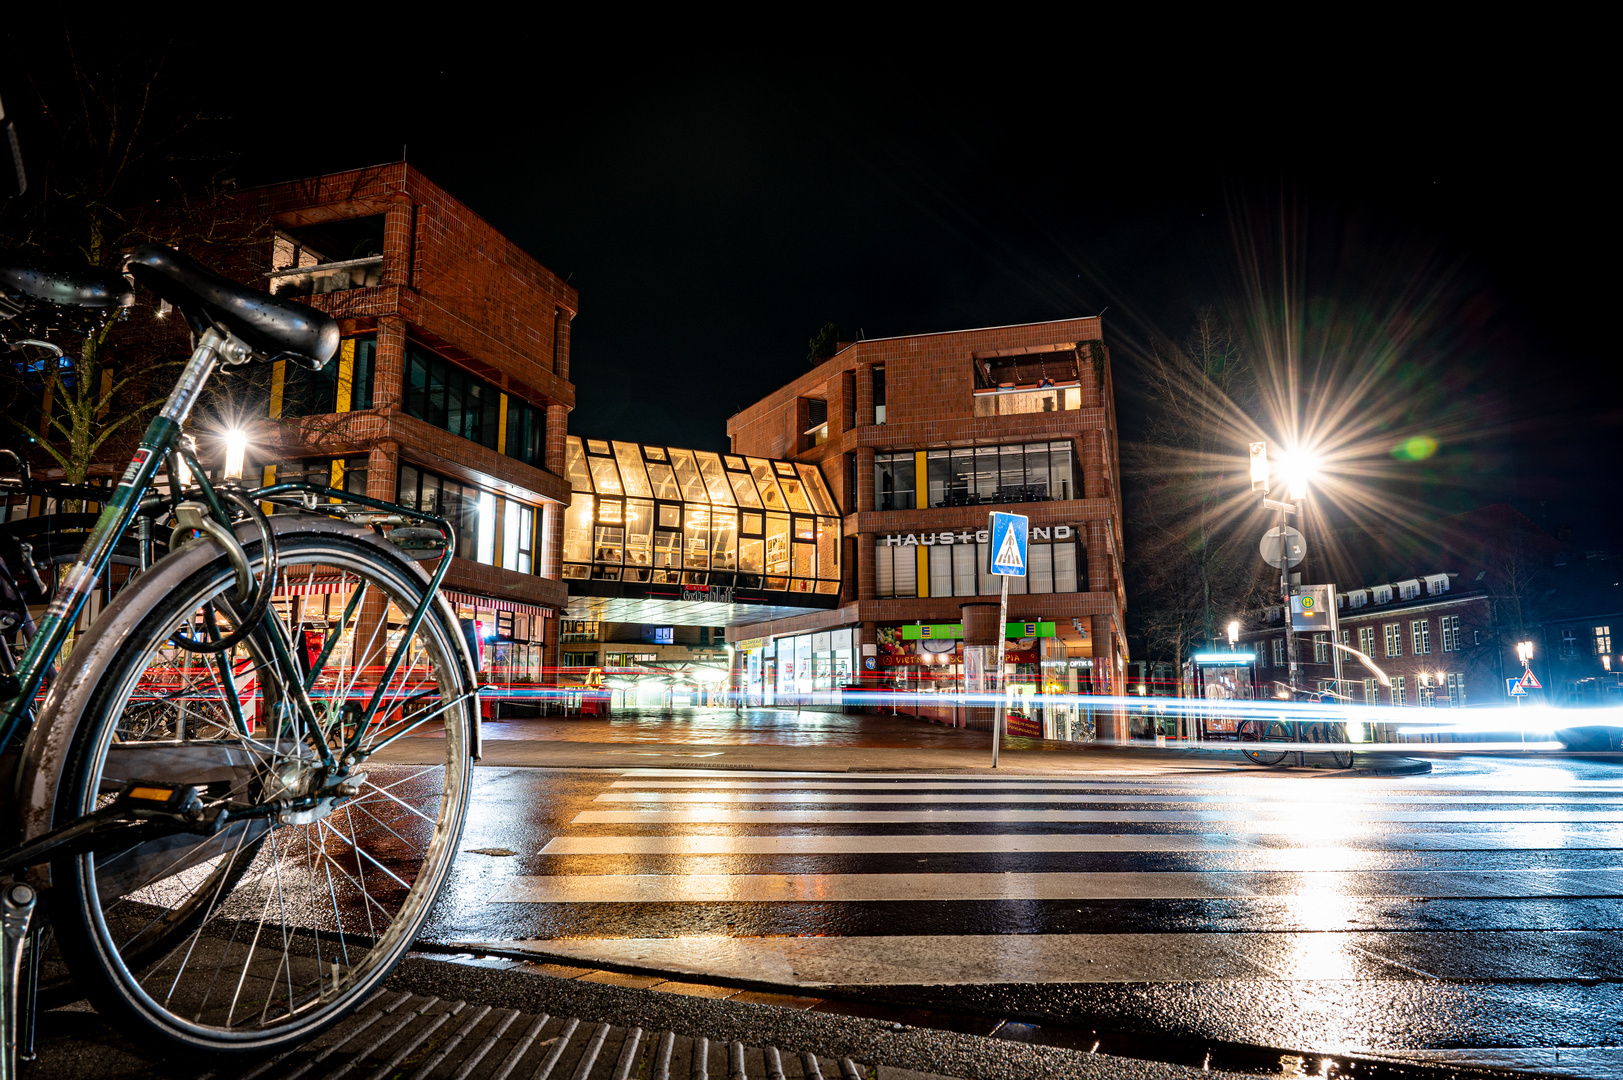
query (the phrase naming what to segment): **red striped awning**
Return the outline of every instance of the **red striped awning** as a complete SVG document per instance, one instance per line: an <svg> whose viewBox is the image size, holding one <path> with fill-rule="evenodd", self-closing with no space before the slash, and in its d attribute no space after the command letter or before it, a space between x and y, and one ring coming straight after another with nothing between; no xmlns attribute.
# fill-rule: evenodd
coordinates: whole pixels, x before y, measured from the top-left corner
<svg viewBox="0 0 1623 1080"><path fill-rule="evenodd" d="M495 598L446 589L441 592L452 603L478 608L529 614L549 618L554 617L556 613L553 608L500 598Z"/></svg>

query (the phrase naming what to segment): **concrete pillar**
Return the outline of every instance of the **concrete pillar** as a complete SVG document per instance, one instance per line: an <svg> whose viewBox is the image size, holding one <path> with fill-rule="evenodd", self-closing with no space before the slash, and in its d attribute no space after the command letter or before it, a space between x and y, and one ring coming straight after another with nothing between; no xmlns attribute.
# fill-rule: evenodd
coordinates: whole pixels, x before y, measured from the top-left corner
<svg viewBox="0 0 1623 1080"><path fill-rule="evenodd" d="M869 364L862 364L857 367L855 374L855 394L854 427L871 426L875 421L875 412L873 388L873 366Z"/></svg>
<svg viewBox="0 0 1623 1080"><path fill-rule="evenodd" d="M1003 658L1004 635L998 624L999 605L981 602L960 604L965 646L994 646L987 673L989 680L998 669L993 665L1001 663ZM960 711L962 726L978 730L990 731L993 727L996 711L992 706L971 706Z"/></svg>
<svg viewBox="0 0 1623 1080"><path fill-rule="evenodd" d="M383 253L384 259L381 281L384 286L411 286L416 208L404 192L395 195L391 204L385 213Z"/></svg>

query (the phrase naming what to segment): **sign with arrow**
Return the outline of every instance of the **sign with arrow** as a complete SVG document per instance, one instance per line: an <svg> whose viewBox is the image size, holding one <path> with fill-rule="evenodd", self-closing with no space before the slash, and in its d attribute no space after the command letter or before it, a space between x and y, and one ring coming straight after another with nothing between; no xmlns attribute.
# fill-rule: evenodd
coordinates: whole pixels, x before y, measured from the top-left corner
<svg viewBox="0 0 1623 1080"><path fill-rule="evenodd" d="M1027 546L1029 531L1029 520L1026 516L993 511L990 516L989 574L1024 578L1027 572Z"/></svg>

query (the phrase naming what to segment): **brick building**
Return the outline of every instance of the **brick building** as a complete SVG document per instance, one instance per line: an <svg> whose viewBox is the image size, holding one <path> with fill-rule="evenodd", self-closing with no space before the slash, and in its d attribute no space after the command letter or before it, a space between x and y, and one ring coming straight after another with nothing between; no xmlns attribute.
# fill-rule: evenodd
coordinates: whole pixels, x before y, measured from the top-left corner
<svg viewBox="0 0 1623 1080"><path fill-rule="evenodd" d="M567 417L575 398L570 376L570 324L579 307L576 291L411 166L398 163L243 191L235 197L244 209L275 227L264 265L273 292L305 301L338 318L344 336L339 357L318 374L276 363L270 379L268 415L250 434L266 483L300 477L437 512L458 524L459 549L445 581L448 594L463 617L479 619L494 648L493 671L505 678L536 679L557 661L557 616L568 599L559 564L563 513L571 494L562 473Z"/></svg>
<svg viewBox="0 0 1623 1080"><path fill-rule="evenodd" d="M818 465L843 518L842 584L837 608L728 626L728 638L737 648L735 677L762 701L838 687L854 673L869 685L956 689L962 685L962 646L1004 640L1011 678L1029 689L1119 691L1127 658L1123 625L1122 536L1116 427L1109 358L1097 317L844 343L837 354L728 420L732 452ZM1008 616L1016 633L996 633L999 580L985 573L987 514L994 507L1030 517L1030 579L1011 581ZM1064 738L1093 737L1094 716L1058 713L1031 717L1029 732ZM949 705L921 710L944 721L967 722ZM1098 736L1117 737L1115 717L1098 717Z"/></svg>

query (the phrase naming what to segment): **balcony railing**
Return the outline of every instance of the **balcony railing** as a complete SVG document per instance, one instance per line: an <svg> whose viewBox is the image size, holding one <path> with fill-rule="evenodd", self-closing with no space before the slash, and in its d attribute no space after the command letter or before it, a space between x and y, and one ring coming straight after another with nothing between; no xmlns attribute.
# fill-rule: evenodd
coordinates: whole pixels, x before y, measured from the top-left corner
<svg viewBox="0 0 1623 1080"><path fill-rule="evenodd" d="M359 288L381 285L383 262L383 255L362 258L297 267L285 267L269 272L270 290L274 296L305 297Z"/></svg>

